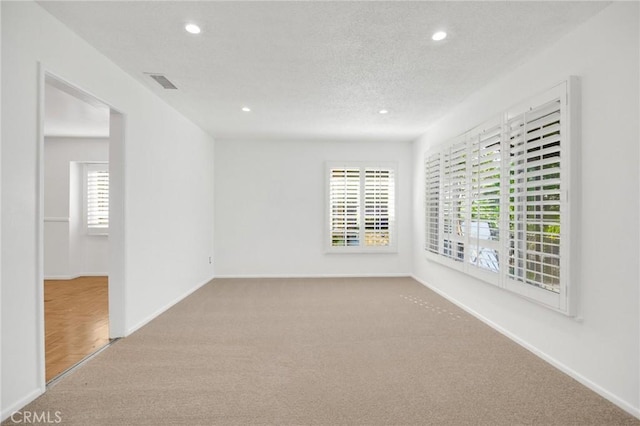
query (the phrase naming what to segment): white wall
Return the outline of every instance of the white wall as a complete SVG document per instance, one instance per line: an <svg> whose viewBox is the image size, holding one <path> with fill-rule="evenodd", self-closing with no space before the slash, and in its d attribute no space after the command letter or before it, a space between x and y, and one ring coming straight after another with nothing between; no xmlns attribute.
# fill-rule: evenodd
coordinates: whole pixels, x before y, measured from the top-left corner
<svg viewBox="0 0 640 426"><path fill-rule="evenodd" d="M296 276L409 274L411 270L411 145L407 143L355 143L324 141L217 141L215 166L216 200L215 227L216 231L215 254L216 276ZM398 225L398 252L391 254L326 254L324 241L326 225L325 162L342 160L373 161L396 161L398 165L397 221Z"/></svg>
<svg viewBox="0 0 640 426"><path fill-rule="evenodd" d="M427 149L480 123L491 115L549 87L570 75L580 76L582 82L581 197L579 208L582 218L575 234L582 249L576 269L579 273L579 310L582 321L566 317L499 289L425 259L422 238L416 237L414 245L414 269L416 277L456 301L635 415L640 417L639 361L639 235L639 75L639 20L638 3L615 3L546 50L477 92L439 121L414 145L414 227L416 236L424 235L422 160Z"/></svg>
<svg viewBox="0 0 640 426"><path fill-rule="evenodd" d="M69 279L79 276L108 274L108 237L104 235L88 235L83 225L83 185L82 162L109 162L109 140L105 138L73 138L45 137L44 176L44 274L46 279Z"/></svg>
<svg viewBox="0 0 640 426"><path fill-rule="evenodd" d="M2 222L2 149L2 114L0 114L0 225ZM3 300L2 293L2 251L0 248L0 332L2 329L3 319L2 310L2 305L1 301ZM2 374L2 353L1 348L3 347L2 340L2 333L0 333L0 377ZM1 29L2 17L2 8L0 5L0 52L2 48L2 38L3 38ZM2 414L2 407L1 402L3 399L2 392L2 387L0 384L0 422L4 417ZM0 53L0 81L2 81L2 56ZM0 101L2 98L2 84L0 84ZM0 241L2 241L2 226L0 226Z"/></svg>
<svg viewBox="0 0 640 426"><path fill-rule="evenodd" d="M33 2L0 2L2 23L2 237L2 331L1 417L5 418L44 391L44 377L40 362L42 346L41 291L38 248L38 135L39 61L45 70L87 91L124 114L124 162L121 166L124 178L125 267L124 272L124 306L120 307L124 313L123 334L129 333L214 276L208 258L213 252L213 218L214 214L213 159L214 144L210 137L103 56Z"/></svg>

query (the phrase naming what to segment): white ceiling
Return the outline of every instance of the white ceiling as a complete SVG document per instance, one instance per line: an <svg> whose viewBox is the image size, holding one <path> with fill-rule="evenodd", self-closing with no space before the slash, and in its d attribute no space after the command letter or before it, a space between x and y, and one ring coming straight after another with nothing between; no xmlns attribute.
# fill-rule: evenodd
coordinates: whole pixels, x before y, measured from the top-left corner
<svg viewBox="0 0 640 426"><path fill-rule="evenodd" d="M485 84L520 63L606 6L604 2L378 2L311 2L177 1L149 2L41 1L42 6L125 70L215 137L222 138L378 140L411 140L423 133L430 123ZM164 74L179 88L173 91L161 89L145 72ZM203 28L197 37L183 31L186 22L195 22ZM431 40L432 33L441 29L447 31L450 37L439 43ZM247 105L253 110L248 114L240 110ZM380 109L390 110L386 115L377 114Z"/></svg>

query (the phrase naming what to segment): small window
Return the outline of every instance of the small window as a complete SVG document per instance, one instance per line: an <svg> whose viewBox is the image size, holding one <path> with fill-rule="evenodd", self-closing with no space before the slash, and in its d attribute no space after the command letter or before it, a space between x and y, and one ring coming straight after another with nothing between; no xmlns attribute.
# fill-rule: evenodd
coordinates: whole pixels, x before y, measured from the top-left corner
<svg viewBox="0 0 640 426"><path fill-rule="evenodd" d="M395 251L395 166L377 164L367 165L345 165L329 164L328 169L328 224L329 230L328 245L329 251L338 252Z"/></svg>
<svg viewBox="0 0 640 426"><path fill-rule="evenodd" d="M85 165L85 181L86 195L85 214L87 233L93 235L107 235L109 230L109 177L108 164L104 163L89 163Z"/></svg>

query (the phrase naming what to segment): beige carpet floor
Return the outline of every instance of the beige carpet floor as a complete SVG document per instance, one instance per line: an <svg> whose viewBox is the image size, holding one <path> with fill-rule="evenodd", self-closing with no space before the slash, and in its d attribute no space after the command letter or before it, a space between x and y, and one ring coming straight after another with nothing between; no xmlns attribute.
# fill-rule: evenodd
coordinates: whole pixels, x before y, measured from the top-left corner
<svg viewBox="0 0 640 426"><path fill-rule="evenodd" d="M410 278L354 279L216 279L132 335L116 343L55 385L48 392L24 409L34 412L59 412L63 425L524 425L615 425L640 424L636 419Z"/></svg>

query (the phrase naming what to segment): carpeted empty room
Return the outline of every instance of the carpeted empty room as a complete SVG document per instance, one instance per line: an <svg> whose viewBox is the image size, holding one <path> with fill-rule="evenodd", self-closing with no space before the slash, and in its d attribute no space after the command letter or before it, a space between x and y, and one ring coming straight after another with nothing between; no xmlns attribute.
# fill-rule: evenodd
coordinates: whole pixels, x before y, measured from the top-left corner
<svg viewBox="0 0 640 426"><path fill-rule="evenodd" d="M640 0L546 1L184 1L0 0L0 424L128 425L392 425L640 425Z"/></svg>
<svg viewBox="0 0 640 426"><path fill-rule="evenodd" d="M411 278L321 278L313 279L215 279L127 338L119 341L65 377L22 411L58 412L64 425L151 425L258 424L465 425L512 425L516 424L599 425L640 424L633 417Z"/></svg>

